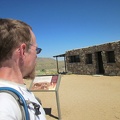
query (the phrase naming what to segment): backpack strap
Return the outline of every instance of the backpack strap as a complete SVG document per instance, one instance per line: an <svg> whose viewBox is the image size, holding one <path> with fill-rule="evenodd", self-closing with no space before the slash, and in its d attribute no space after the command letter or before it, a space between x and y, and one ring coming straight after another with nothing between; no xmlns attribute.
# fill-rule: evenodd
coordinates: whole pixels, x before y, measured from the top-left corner
<svg viewBox="0 0 120 120"><path fill-rule="evenodd" d="M36 116L40 115L42 113L38 110L40 109L40 105L34 102L29 101L31 100L26 100L26 101L28 105L29 108L29 104L32 104L34 107L34 111Z"/></svg>
<svg viewBox="0 0 120 120"><path fill-rule="evenodd" d="M15 98L18 103L18 104L20 107L22 114L22 120L30 120L29 116L28 107L26 101L22 95L20 94L22 93L20 93L16 90L12 88L8 87L0 87L0 92L5 92L10 94Z"/></svg>

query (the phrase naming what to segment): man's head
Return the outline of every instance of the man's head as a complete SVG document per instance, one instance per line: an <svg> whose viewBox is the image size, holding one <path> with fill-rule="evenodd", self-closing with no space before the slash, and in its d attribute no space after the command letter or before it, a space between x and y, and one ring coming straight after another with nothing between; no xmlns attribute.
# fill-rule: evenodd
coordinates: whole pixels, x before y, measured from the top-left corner
<svg viewBox="0 0 120 120"><path fill-rule="evenodd" d="M23 77L31 77L31 76L35 70L36 52L37 47L36 40L34 33L32 32L32 28L30 26L23 22L18 20L8 19L0 19L0 68L4 62L7 61L11 60L11 59L17 63L18 63L19 68ZM33 75L32 77L34 77Z"/></svg>
<svg viewBox="0 0 120 120"><path fill-rule="evenodd" d="M30 26L23 22L18 20L8 19L0 19L0 63L8 59L10 59L15 48L16 49L21 43L25 43L27 47L28 49L29 47L29 45L31 41L31 36L30 32L31 28Z"/></svg>

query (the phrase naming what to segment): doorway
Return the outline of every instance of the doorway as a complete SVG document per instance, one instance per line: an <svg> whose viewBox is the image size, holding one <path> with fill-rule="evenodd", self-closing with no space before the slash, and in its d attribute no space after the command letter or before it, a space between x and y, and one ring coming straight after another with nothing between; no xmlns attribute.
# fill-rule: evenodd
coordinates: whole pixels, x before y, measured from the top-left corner
<svg viewBox="0 0 120 120"><path fill-rule="evenodd" d="M96 59L97 71L96 70L97 74L104 74L104 70L102 57L101 50L100 52L96 52Z"/></svg>

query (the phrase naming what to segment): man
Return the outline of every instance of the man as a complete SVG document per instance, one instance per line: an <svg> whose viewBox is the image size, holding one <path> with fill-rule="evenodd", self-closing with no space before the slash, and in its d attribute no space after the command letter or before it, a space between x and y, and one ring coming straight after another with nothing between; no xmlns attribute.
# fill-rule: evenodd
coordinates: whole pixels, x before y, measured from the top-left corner
<svg viewBox="0 0 120 120"><path fill-rule="evenodd" d="M35 76L35 68L37 55L35 54L39 54L41 52L41 48L38 48L36 43L36 39L31 27L22 21L10 19L0 19L0 87L8 87L13 88L22 94L22 95L26 101L30 101L28 108L30 120L46 120L45 115L45 113L42 107L31 92L29 92L24 84L24 78L29 78L33 79ZM2 92L0 92L0 120L22 120L23 116L20 107L14 97L8 93ZM31 103L34 103L40 106L39 110L39 114L36 115L35 110L35 106Z"/></svg>

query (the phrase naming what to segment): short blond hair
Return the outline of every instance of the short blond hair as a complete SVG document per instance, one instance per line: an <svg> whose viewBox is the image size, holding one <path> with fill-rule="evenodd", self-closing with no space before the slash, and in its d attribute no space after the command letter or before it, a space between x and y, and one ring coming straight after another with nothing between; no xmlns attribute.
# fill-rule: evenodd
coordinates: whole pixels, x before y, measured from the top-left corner
<svg viewBox="0 0 120 120"><path fill-rule="evenodd" d="M26 23L19 20L9 19L0 19L0 63L10 58L11 58L12 54L15 48L16 49L21 43L25 43L27 47L28 50L29 48L29 47L31 40L31 35L30 30L32 30L32 28L27 24Z"/></svg>

